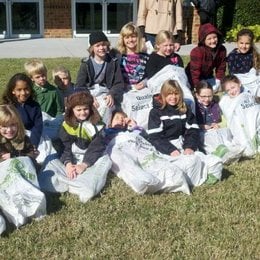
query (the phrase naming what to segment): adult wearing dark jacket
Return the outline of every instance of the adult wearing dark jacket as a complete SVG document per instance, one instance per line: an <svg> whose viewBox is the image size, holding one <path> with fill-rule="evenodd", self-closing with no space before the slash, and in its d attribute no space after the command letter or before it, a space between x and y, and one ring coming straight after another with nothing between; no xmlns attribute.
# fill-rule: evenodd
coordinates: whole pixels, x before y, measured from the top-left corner
<svg viewBox="0 0 260 260"><path fill-rule="evenodd" d="M193 48L190 54L190 61L186 68L186 73L190 82L192 89L202 80L206 80L207 81L213 79L216 81L216 86L220 84L220 80L225 76L226 64L226 49L224 45L222 45L222 35L216 27L209 23L201 25L199 31L199 42L197 47Z"/></svg>
<svg viewBox="0 0 260 260"><path fill-rule="evenodd" d="M210 23L214 25L216 24L216 18L217 8L221 5L221 1L215 0L191 0L197 10L200 17L200 22L201 26L203 24Z"/></svg>

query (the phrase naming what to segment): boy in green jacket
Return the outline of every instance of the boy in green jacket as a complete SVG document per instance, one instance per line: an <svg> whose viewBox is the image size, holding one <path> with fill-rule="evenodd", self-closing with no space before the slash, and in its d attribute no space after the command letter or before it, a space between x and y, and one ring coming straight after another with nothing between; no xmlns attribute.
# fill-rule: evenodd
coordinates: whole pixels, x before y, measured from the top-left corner
<svg viewBox="0 0 260 260"><path fill-rule="evenodd" d="M56 87L50 84L47 80L47 69L43 62L39 60L33 60L25 63L24 67L26 72L28 75L32 80L34 84L33 88L35 93L36 101L40 104L41 108L42 111L53 117L55 117L60 114L62 114L64 109L63 108L61 99L59 95Z"/></svg>

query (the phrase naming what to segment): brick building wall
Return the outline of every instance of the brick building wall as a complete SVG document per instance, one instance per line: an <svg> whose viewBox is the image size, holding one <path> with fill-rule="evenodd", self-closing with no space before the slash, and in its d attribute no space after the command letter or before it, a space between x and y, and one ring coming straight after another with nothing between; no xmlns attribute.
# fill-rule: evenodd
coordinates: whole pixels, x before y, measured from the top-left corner
<svg viewBox="0 0 260 260"><path fill-rule="evenodd" d="M197 44L198 42L198 32L200 24L200 19L197 11L194 7L193 9L193 17L192 32L192 42L193 44Z"/></svg>
<svg viewBox="0 0 260 260"><path fill-rule="evenodd" d="M71 0L44 0L44 38L72 38L72 29L71 4ZM198 40L198 29L200 24L199 17L195 8L191 7L187 7L189 8L184 8L183 12L184 30L182 44L189 44L191 43L196 44Z"/></svg>
<svg viewBox="0 0 260 260"><path fill-rule="evenodd" d="M72 36L71 11L71 0L45 0L44 3L44 37L47 38L71 38Z"/></svg>
<svg viewBox="0 0 260 260"><path fill-rule="evenodd" d="M198 40L198 30L200 25L200 21L199 16L196 9L194 7L190 6L188 7L183 7L183 31L182 44L197 44Z"/></svg>

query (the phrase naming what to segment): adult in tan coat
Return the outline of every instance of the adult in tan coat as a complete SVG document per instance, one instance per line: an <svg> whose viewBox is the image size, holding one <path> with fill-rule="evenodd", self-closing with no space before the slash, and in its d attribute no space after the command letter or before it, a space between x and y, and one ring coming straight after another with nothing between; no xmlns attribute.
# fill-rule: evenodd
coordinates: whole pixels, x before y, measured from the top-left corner
<svg viewBox="0 0 260 260"><path fill-rule="evenodd" d="M137 26L139 26L144 35L149 42L149 39L154 46L155 37L158 32L162 30L168 30L174 34L177 42L180 43L181 37L181 33L183 28L182 5L181 0L139 0L139 4L137 22ZM175 48L179 49L180 44L176 44Z"/></svg>

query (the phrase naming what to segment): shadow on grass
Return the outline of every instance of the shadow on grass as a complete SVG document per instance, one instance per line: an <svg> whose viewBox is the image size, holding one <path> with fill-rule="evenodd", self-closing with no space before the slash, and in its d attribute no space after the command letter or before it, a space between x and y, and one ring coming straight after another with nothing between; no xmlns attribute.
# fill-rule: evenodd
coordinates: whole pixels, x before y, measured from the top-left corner
<svg viewBox="0 0 260 260"><path fill-rule="evenodd" d="M47 207L47 215L53 213L54 213L58 211L63 207L64 204L65 203L60 200L61 194L59 193L55 193L45 192Z"/></svg>
<svg viewBox="0 0 260 260"><path fill-rule="evenodd" d="M234 175L234 173L225 168L224 168L222 172L222 176L221 181L226 180L232 175Z"/></svg>
<svg viewBox="0 0 260 260"><path fill-rule="evenodd" d="M100 198L107 193L107 190L110 189L108 188L112 186L112 181L115 177L116 178L118 177L110 170L107 176L105 185L104 186L99 193L95 196L94 197L93 199L96 200L94 199Z"/></svg>

